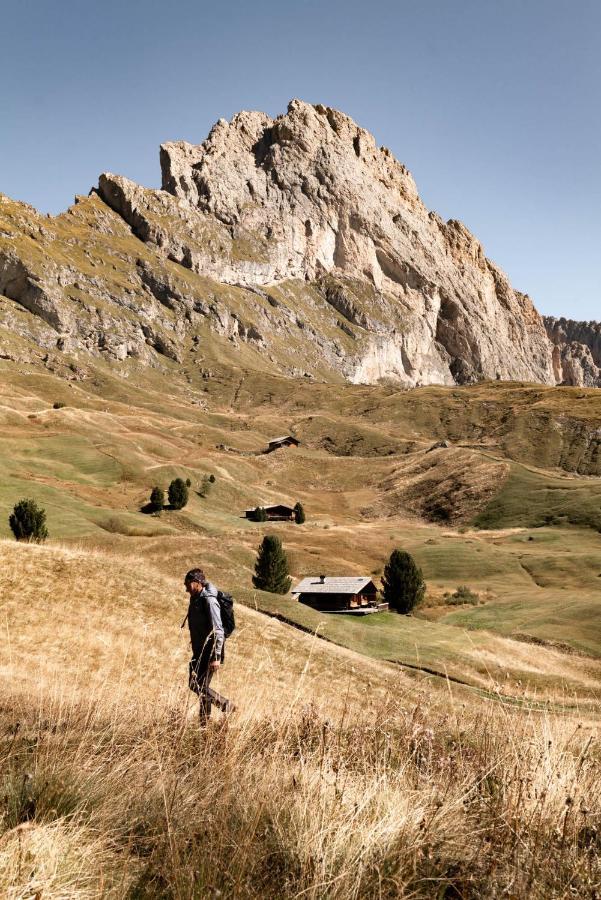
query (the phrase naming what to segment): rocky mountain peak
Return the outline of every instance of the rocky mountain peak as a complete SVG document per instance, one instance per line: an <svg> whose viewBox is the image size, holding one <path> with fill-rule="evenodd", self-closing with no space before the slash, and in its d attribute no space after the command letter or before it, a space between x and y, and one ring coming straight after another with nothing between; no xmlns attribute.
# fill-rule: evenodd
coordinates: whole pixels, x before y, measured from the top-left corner
<svg viewBox="0 0 601 900"><path fill-rule="evenodd" d="M408 171L384 148L378 148L373 137L344 114L330 108L292 100L285 115L272 119L260 112L240 112L229 123L220 119L205 142L195 147L184 142L164 144L161 148L162 188L227 225L249 231L267 242L272 265L265 267L265 282L286 278L312 279L335 268L349 275L369 278L376 286L382 278L371 233L378 219L389 218L392 229L400 200L407 209L420 204L414 182Z"/></svg>
<svg viewBox="0 0 601 900"><path fill-rule="evenodd" d="M458 220L446 222L423 206L410 172L349 117L329 107L292 100L286 113L274 120L260 112L240 112L229 122L220 119L202 144L170 143L161 146L162 201L155 191L154 204L167 204L181 220L183 203L188 211L189 240L175 240L166 228L157 236L151 209L140 229L140 204L128 201L137 189L105 175L100 184L100 195L142 234L168 250L170 256L195 271L231 284L259 287L294 279L318 285L327 300L352 323L366 329L365 354L350 376L357 381L391 377L409 384L490 378L516 378L547 382L553 379L547 336L542 321L527 298L515 292L502 272L486 258L481 244ZM190 236L208 223L218 224L236 246L217 259ZM330 278L352 279L354 292L326 284Z"/></svg>
<svg viewBox="0 0 601 900"><path fill-rule="evenodd" d="M597 378L584 345L565 351L577 328L547 329L528 296L513 289L504 273L487 258L480 242L459 220L446 221L423 205L409 170L348 116L329 107L292 100L284 114L273 119L262 112L241 111L230 120L218 120L203 143L172 142L161 145L162 190L147 189L122 176L104 172L91 196L52 220L8 199L0 208L0 308L10 328L24 321L15 314L15 303L36 319L18 326L37 345L66 352L102 353L120 362L131 356L155 365L182 361L189 333L204 326L248 351L245 364L270 367L288 374L310 374L366 383L387 379L406 385L466 383L482 379L523 380L552 384L559 380L588 383Z"/></svg>

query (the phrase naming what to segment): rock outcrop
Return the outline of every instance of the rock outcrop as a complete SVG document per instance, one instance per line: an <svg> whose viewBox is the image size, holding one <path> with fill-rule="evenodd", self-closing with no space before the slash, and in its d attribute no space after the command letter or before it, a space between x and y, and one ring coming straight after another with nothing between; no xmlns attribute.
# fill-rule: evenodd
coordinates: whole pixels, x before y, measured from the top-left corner
<svg viewBox="0 0 601 900"><path fill-rule="evenodd" d="M579 386L594 387L601 386L601 324L594 322L580 322L563 318L545 317L544 322L553 347L552 355L554 372L556 383Z"/></svg>
<svg viewBox="0 0 601 900"><path fill-rule="evenodd" d="M483 379L586 383L598 383L584 350L563 351L553 347L542 320L527 296L514 290L501 270L486 257L478 240L458 221L445 222L422 204L409 171L346 115L329 108L295 100L276 120L257 112L241 112L229 122L220 119L203 144L168 143L161 146L162 190L150 190L118 175L102 174L96 191L53 220L5 197L0 205L0 270L1 320L7 323L11 300L28 314L18 319L19 335L39 347L61 352L103 354L118 362L133 357L152 365L178 364L198 348L203 328L230 341L233 352L243 352L244 364L289 374L366 383L387 379L406 385L467 383Z"/></svg>

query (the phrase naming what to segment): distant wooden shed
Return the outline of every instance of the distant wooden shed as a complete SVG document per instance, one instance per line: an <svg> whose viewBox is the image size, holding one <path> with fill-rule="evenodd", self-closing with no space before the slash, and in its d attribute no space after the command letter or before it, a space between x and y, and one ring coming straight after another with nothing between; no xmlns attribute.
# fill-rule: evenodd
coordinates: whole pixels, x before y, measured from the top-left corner
<svg viewBox="0 0 601 900"><path fill-rule="evenodd" d="M292 598L324 612L357 611L361 610L378 611L377 587L369 577L329 577L321 575L307 577L292 589Z"/></svg>
<svg viewBox="0 0 601 900"><path fill-rule="evenodd" d="M300 441L291 435L287 435L272 439L268 443L267 453L281 448L292 447L299 447Z"/></svg>
<svg viewBox="0 0 601 900"><path fill-rule="evenodd" d="M284 504L277 504L269 506L264 506L258 503L258 507L245 510L245 517L248 519L253 519L253 515L257 508L264 508L268 521L293 521L295 518L295 512L294 508Z"/></svg>

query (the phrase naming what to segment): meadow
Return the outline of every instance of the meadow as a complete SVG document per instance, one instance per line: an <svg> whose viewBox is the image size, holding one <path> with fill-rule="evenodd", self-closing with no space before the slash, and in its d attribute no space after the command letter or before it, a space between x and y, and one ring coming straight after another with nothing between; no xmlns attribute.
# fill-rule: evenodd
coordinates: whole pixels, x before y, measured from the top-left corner
<svg viewBox="0 0 601 900"><path fill-rule="evenodd" d="M459 685L417 682L397 668L336 647L241 606L220 685L240 706L231 720L215 719L209 731L199 731L196 710L185 684L187 646L178 626L184 604L180 583L141 563L120 560L111 554L59 546L24 546L6 541L0 544L5 641L1 653L2 676L13 688L0 705L2 775L0 857L0 891L6 897L336 897L531 897L596 896L600 883L598 826L601 814L598 724L586 714L555 716L552 711L520 710L481 700Z"/></svg>
<svg viewBox="0 0 601 900"><path fill-rule="evenodd" d="M561 417L573 406L586 427L596 427L600 401L528 386L488 385L454 391L299 384L224 367L218 341L209 381L191 371L179 376L133 367L120 377L99 364L77 381L3 362L0 396L0 589L2 620L0 892L8 897L252 897L363 898L597 897L601 888L599 738L601 537L595 519L601 504L595 460L583 444L552 448L524 425L528 407ZM411 551L424 571L428 587L425 603L413 616L327 617L284 597L254 591L251 578L258 543L272 530L282 537L294 579L313 573L370 575L378 584L388 555L397 545ZM186 608L182 574L198 563L237 599L237 626L218 685L239 707L202 734L186 677L189 649L181 624ZM47 511L50 540L44 545L19 545L10 538L7 513L22 496L33 496ZM175 477L191 478L191 499L185 509L152 516L141 511L154 484L165 486ZM251 523L243 518L244 508L279 500L304 504L308 521L302 525ZM267 439L292 430L302 437L299 450L262 454ZM477 600L458 606L448 598L464 584ZM206 473L216 477L207 497L198 491ZM448 449L429 450L442 437L452 441Z"/></svg>

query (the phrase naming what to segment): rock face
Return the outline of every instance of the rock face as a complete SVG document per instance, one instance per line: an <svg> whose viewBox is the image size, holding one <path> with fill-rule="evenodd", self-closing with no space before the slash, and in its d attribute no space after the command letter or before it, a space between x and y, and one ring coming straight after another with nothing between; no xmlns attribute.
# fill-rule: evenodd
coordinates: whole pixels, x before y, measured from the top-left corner
<svg viewBox="0 0 601 900"><path fill-rule="evenodd" d="M355 382L370 382L389 377L407 384L468 382L479 378L520 379L551 383L553 378L548 342L542 321L527 297L514 291L501 271L485 257L480 243L457 221L444 222L421 203L411 174L384 148L378 148L372 136L339 111L294 100L285 114L274 120L259 112L241 112L229 122L220 119L203 144L167 143L160 148L164 192L142 192L135 184L111 175L103 175L98 188L103 199L130 223L136 234L162 248L173 259L203 275L243 286L262 286L293 279L315 284L362 340L345 375Z"/></svg>
<svg viewBox="0 0 601 900"><path fill-rule="evenodd" d="M552 347L544 323L527 296L512 289L505 275L486 257L478 240L458 221L445 222L422 204L409 171L367 133L339 111L294 100L286 113L274 120L259 112L241 112L229 122L220 119L203 144L167 143L161 147L162 190L148 190L118 175L102 174L96 192L62 215L50 220L6 198L0 206L0 293L28 312L27 326L19 325L25 339L62 352L85 351L123 361L131 356L153 365L181 362L196 331L206 329L229 340L247 364L295 375L305 374L369 384L387 378L405 385L467 383L481 379L524 380L550 384L575 376L577 366Z"/></svg>
<svg viewBox="0 0 601 900"><path fill-rule="evenodd" d="M545 317L544 321L548 335L553 345L553 363L555 379L558 384L564 384L591 387L601 386L601 324L594 322L579 322L562 318Z"/></svg>

